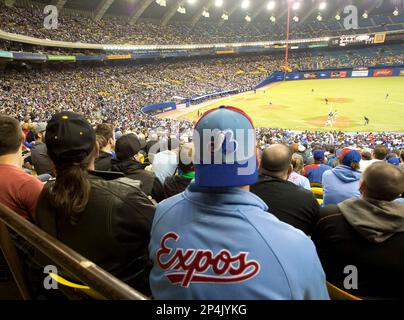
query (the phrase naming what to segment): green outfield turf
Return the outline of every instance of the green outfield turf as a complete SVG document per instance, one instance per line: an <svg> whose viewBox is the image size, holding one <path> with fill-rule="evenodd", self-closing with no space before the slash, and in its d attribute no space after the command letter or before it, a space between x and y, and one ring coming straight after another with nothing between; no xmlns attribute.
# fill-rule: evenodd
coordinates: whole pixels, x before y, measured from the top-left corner
<svg viewBox="0 0 404 320"><path fill-rule="evenodd" d="M277 83L257 91L224 99L219 101L210 103L202 108L203 111L222 105L236 106L246 111L252 118L256 127L271 127L300 130L331 130L325 124L330 110L337 110L338 116L333 128L349 132L356 131L385 131L404 132L404 77L393 77L389 78L371 78L292 81ZM194 120L197 115L197 110L180 117ZM370 124L364 127L364 115L370 119ZM329 105L325 104L325 98L329 99ZM390 95L386 101L386 94Z"/></svg>

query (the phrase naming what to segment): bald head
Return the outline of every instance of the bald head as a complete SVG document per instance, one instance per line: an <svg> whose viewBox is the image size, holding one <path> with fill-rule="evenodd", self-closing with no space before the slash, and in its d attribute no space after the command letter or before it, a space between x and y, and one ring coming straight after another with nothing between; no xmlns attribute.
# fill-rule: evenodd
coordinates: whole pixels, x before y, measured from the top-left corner
<svg viewBox="0 0 404 320"><path fill-rule="evenodd" d="M275 144L270 146L264 151L262 155L261 166L261 173L272 177L286 180L291 170L291 166L292 154L291 150L287 146L280 144Z"/></svg>
<svg viewBox="0 0 404 320"><path fill-rule="evenodd" d="M362 176L361 193L362 191L363 196L378 200L388 201L392 201L404 192L404 172L402 171L396 166L383 162L376 162L370 166L366 169Z"/></svg>

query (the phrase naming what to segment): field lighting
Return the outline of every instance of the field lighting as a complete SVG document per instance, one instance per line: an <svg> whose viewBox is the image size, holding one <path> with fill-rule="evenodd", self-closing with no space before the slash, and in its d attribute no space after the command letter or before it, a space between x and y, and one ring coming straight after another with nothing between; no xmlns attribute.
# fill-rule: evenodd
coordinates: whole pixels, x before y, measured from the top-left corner
<svg viewBox="0 0 404 320"><path fill-rule="evenodd" d="M337 15L336 14L335 18L338 22L341 18L340 14L338 12Z"/></svg>
<svg viewBox="0 0 404 320"><path fill-rule="evenodd" d="M156 0L156 3L163 7L166 7L166 0Z"/></svg>
<svg viewBox="0 0 404 320"><path fill-rule="evenodd" d="M210 14L205 8L202 13L202 16L206 17L204 18L209 18L210 16Z"/></svg>
<svg viewBox="0 0 404 320"><path fill-rule="evenodd" d="M293 19L296 23L299 22L299 17L295 15L293 18Z"/></svg>
<svg viewBox="0 0 404 320"><path fill-rule="evenodd" d="M327 7L327 3L325 2L321 2L319 6L319 10L323 10Z"/></svg>
<svg viewBox="0 0 404 320"><path fill-rule="evenodd" d="M368 14L367 11L365 11L362 16L364 18L362 19L367 19L368 18Z"/></svg>
<svg viewBox="0 0 404 320"><path fill-rule="evenodd" d="M241 8L246 9L250 6L250 1L248 0L243 0L241 4Z"/></svg>
<svg viewBox="0 0 404 320"><path fill-rule="evenodd" d="M300 2L295 2L294 4L293 2L292 9L296 11L297 10L301 7L301 6Z"/></svg>
<svg viewBox="0 0 404 320"><path fill-rule="evenodd" d="M271 16L270 19L271 22L274 23L276 22L276 20L275 16Z"/></svg>
<svg viewBox="0 0 404 320"><path fill-rule="evenodd" d="M246 15L245 19L247 22L251 22L251 17L248 15Z"/></svg>
<svg viewBox="0 0 404 320"><path fill-rule="evenodd" d="M181 13L182 14L186 14L186 11L185 7L183 7L180 5L177 10L177 12Z"/></svg>
<svg viewBox="0 0 404 320"><path fill-rule="evenodd" d="M188 3L192 5L192 4L196 3L196 0L187 0Z"/></svg>
<svg viewBox="0 0 404 320"><path fill-rule="evenodd" d="M399 12L397 8L396 8L393 13L394 16L398 16L399 14Z"/></svg>
<svg viewBox="0 0 404 320"><path fill-rule="evenodd" d="M218 7L222 7L223 3L223 0L215 0L215 6Z"/></svg>
<svg viewBox="0 0 404 320"><path fill-rule="evenodd" d="M317 17L318 22L319 21L322 21L322 17L320 13Z"/></svg>
<svg viewBox="0 0 404 320"><path fill-rule="evenodd" d="M223 13L221 17L223 20L227 21L229 18L227 14Z"/></svg>
<svg viewBox="0 0 404 320"><path fill-rule="evenodd" d="M267 9L269 10L273 10L274 9L276 4L275 1L271 0L273 1L269 1L267 5Z"/></svg>

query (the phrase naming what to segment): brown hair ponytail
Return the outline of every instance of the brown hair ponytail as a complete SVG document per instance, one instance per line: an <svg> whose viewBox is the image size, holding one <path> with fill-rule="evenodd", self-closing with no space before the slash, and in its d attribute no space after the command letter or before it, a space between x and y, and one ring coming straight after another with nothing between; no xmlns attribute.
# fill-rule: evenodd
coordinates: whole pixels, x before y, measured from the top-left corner
<svg viewBox="0 0 404 320"><path fill-rule="evenodd" d="M82 163L65 166L56 166L56 180L49 190L49 186L46 187L45 192L52 205L60 212L62 212L71 224L75 224L79 221L80 215L85 209L89 200L91 187L90 181L88 179L88 174L87 170L88 162L86 158Z"/></svg>

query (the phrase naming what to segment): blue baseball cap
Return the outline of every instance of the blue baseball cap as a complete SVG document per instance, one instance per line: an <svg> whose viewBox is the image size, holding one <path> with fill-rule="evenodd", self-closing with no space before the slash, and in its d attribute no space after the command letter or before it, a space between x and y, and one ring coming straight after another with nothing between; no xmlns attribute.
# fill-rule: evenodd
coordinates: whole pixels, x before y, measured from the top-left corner
<svg viewBox="0 0 404 320"><path fill-rule="evenodd" d="M322 150L315 150L313 153L313 158L316 160L324 160L325 156L325 152Z"/></svg>
<svg viewBox="0 0 404 320"><path fill-rule="evenodd" d="M245 112L237 108L222 106L205 113L195 125L193 140L195 147L195 157L194 161L195 171L195 183L197 186L210 188L231 187L235 187L251 185L257 182L258 178L258 166L256 150L256 140L255 129L251 119Z"/></svg>
<svg viewBox="0 0 404 320"><path fill-rule="evenodd" d="M361 161L362 157L360 151L356 149L352 148L344 148L338 155L340 160L343 165L350 166L352 162L358 163Z"/></svg>
<svg viewBox="0 0 404 320"><path fill-rule="evenodd" d="M398 166L400 163L400 158L396 157L392 157L394 158L389 158L387 161L387 163Z"/></svg>

